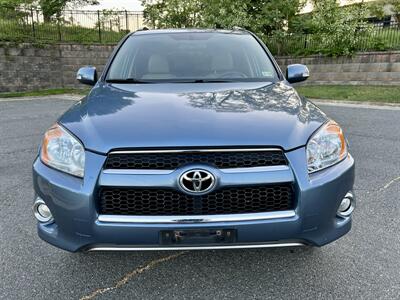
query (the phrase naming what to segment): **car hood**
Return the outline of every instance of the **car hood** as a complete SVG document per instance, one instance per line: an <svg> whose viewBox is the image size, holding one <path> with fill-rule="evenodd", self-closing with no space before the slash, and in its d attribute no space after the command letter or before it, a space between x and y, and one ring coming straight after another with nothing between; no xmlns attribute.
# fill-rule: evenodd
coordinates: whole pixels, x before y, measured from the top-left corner
<svg viewBox="0 0 400 300"><path fill-rule="evenodd" d="M298 95L292 87L284 82L272 83L256 83L226 83L122 84L99 83L87 97L77 103L60 118L59 122L81 140L86 149L107 154L111 149L141 148L247 146L280 147L287 150L305 145L310 135L326 121L326 116L315 105Z"/></svg>

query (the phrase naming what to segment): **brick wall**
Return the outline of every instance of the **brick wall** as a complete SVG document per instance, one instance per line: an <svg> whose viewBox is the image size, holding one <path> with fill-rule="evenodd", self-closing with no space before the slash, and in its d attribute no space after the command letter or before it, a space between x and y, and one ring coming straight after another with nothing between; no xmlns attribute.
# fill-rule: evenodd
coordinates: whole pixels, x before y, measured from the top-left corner
<svg viewBox="0 0 400 300"><path fill-rule="evenodd" d="M113 45L93 45L65 44L43 45L37 46L30 44L21 44L17 45L4 43L0 45L0 92L33 90L53 88L71 87L80 88L84 87L75 80L76 72L82 65L95 65L100 73L114 47ZM351 57L334 58L319 56L300 57L296 58L286 57L276 57L283 71L288 64L299 63L307 64L311 73L310 79L304 84L363 84L386 85L400 85L400 51L396 52L381 52L361 53Z"/></svg>

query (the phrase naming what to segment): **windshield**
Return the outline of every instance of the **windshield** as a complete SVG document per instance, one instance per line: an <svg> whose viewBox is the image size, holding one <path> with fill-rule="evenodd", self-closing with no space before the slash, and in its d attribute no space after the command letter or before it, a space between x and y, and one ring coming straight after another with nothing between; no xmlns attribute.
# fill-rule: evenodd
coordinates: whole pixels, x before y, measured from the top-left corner
<svg viewBox="0 0 400 300"><path fill-rule="evenodd" d="M112 63L107 76L107 81L148 82L213 82L236 81L275 81L278 77L274 67L267 54L254 37L246 33L194 32L184 33L162 33L135 35L129 37L118 52Z"/></svg>

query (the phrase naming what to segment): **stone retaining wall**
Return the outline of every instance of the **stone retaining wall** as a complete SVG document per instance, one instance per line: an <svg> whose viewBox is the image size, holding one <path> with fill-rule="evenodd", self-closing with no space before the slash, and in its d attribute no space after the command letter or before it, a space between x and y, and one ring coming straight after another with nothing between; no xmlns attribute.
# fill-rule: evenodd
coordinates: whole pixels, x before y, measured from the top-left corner
<svg viewBox="0 0 400 300"><path fill-rule="evenodd" d="M114 47L113 45L85 45L69 44L41 45L37 46L29 44L11 45L13 44L0 44L0 92L37 90L41 89L60 88L78 88L84 86L76 81L76 73L79 67L86 65L95 65L100 73Z"/></svg>
<svg viewBox="0 0 400 300"><path fill-rule="evenodd" d="M376 52L360 53L350 57L341 57L335 58L331 57L317 56L299 57L295 58L289 57L277 57L278 63L284 71L287 65L297 63L306 64L310 70L310 78L303 84L327 84L378 85L400 85L400 51L392 52Z"/></svg>
<svg viewBox="0 0 400 300"><path fill-rule="evenodd" d="M76 88L84 87L75 80L76 72L82 65L95 65L100 73L115 45L95 45L65 44L43 45L21 44L17 45L4 43L0 45L0 92L23 91L56 88ZM276 57L283 71L288 64L299 63L305 64L310 68L311 76L304 84L362 84L385 85L400 85L400 51L395 52L381 52L361 53L351 57L345 57L335 58L319 56L299 57L295 58L289 57Z"/></svg>

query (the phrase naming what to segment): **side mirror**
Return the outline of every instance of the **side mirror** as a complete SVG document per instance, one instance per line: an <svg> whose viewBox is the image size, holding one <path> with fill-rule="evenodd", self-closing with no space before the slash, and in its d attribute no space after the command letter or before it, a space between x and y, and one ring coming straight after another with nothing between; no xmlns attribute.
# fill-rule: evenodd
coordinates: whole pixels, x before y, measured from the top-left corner
<svg viewBox="0 0 400 300"><path fill-rule="evenodd" d="M80 83L90 85L92 86L95 85L98 79L97 76L97 72L95 67L89 66L85 66L87 67L83 67L78 70L76 78Z"/></svg>
<svg viewBox="0 0 400 300"><path fill-rule="evenodd" d="M307 66L300 64L292 64L287 67L286 72L286 78L289 83L294 83L304 81L310 76L308 67Z"/></svg>

